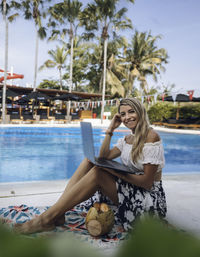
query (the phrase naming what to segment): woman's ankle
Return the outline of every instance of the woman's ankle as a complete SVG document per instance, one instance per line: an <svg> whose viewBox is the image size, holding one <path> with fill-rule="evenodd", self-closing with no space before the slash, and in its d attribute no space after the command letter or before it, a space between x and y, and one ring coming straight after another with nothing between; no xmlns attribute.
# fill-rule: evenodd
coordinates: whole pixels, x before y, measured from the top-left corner
<svg viewBox="0 0 200 257"><path fill-rule="evenodd" d="M54 213L49 213L48 210L47 211L41 214L40 216L42 225L47 226L54 224L55 224L56 221L61 217L62 217L62 215Z"/></svg>

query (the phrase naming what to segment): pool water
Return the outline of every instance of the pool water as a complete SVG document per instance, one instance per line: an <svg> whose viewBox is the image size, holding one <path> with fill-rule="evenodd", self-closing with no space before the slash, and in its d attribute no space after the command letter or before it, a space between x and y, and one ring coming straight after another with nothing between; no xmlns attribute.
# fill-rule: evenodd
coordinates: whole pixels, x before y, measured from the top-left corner
<svg viewBox="0 0 200 257"><path fill-rule="evenodd" d="M65 179L70 178L81 161L84 157L80 132L80 128L68 128L26 127L22 128L18 127L0 128L0 182L10 182ZM200 136L196 135L176 134L159 132L164 145L166 165L163 171L165 174L186 173L200 173ZM104 129L98 128L100 129L94 128L94 134L95 152L97 154L104 137ZM125 129L119 129L112 138L112 146L116 143L119 138L129 133L129 131Z"/></svg>

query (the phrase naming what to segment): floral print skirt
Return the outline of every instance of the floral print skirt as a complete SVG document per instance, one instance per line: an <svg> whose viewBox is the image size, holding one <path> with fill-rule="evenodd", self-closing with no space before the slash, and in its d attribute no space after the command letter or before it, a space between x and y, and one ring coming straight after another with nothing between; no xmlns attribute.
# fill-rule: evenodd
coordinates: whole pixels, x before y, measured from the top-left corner
<svg viewBox="0 0 200 257"><path fill-rule="evenodd" d="M116 184L119 202L119 206L114 206L112 202L98 191L93 197L83 203L87 210L95 201L101 202L105 202L111 205L115 215L115 219L117 223L121 223L125 230L131 229L136 218L140 217L146 213L149 213L154 216L155 215L163 219L166 215L167 210L165 193L162 186L162 181L156 182L155 181L151 189L152 190L145 190L144 188L138 187L122 180L120 178L116 178Z"/></svg>

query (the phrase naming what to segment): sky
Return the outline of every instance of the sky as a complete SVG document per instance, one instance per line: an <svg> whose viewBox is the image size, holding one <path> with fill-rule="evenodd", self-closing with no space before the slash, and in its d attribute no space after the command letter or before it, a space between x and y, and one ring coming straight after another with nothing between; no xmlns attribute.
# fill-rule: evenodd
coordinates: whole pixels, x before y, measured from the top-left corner
<svg viewBox="0 0 200 257"><path fill-rule="evenodd" d="M151 31L152 36L161 35L162 39L157 42L159 47L167 50L169 57L169 63L165 65L166 71L158 79L157 83L150 79L148 79L149 86L158 86L176 84L173 90L179 93L185 93L189 90L194 90L196 95L200 96L200 79L199 75L200 71L200 17L199 13L200 7L200 0L136 0L134 5L125 0L120 0L120 6L128 8L127 16L132 19L133 27L140 32ZM14 73L25 75L23 80L18 79L13 81L13 84L21 86L28 86L33 85L35 48L35 33L33 21L26 21L20 18L9 25L9 56L8 67L9 71L13 67ZM40 66L49 58L48 54L48 50L55 49L57 42L49 43L45 41L39 41L39 52L38 65ZM0 69L4 69L4 49L5 35L3 18L0 15ZM38 72L37 85L44 79L59 79L58 71L46 68L43 72ZM133 31L127 31L126 35L130 40L134 33ZM0 78L4 74L0 73ZM81 1L85 4L87 1Z"/></svg>

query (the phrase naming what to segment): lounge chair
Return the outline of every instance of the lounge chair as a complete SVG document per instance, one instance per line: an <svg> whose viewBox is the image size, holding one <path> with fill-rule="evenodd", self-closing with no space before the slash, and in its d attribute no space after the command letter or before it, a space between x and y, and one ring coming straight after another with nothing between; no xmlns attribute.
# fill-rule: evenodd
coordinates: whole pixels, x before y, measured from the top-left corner
<svg viewBox="0 0 200 257"><path fill-rule="evenodd" d="M28 123L26 122L31 123L32 123L36 120L33 118L33 114L31 112L27 111L26 111L22 113L22 116L23 122Z"/></svg>
<svg viewBox="0 0 200 257"><path fill-rule="evenodd" d="M43 120L47 121L48 120L47 109L38 109L37 111L37 115L41 116L40 117L39 120L42 120L45 121Z"/></svg>

